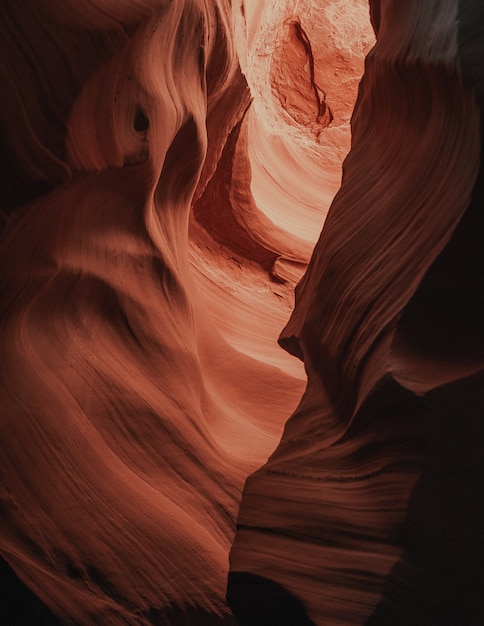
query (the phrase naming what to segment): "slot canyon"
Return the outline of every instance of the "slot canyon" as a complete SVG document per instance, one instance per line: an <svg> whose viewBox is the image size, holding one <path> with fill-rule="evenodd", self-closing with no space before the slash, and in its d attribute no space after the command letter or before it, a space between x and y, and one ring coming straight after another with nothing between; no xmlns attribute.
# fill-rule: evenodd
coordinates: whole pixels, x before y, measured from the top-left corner
<svg viewBox="0 0 484 626"><path fill-rule="evenodd" d="M481 163L484 98L484 4L474 0L1 0L0 199L0 625L11 626L480 626L484 625L484 174Z"/></svg>

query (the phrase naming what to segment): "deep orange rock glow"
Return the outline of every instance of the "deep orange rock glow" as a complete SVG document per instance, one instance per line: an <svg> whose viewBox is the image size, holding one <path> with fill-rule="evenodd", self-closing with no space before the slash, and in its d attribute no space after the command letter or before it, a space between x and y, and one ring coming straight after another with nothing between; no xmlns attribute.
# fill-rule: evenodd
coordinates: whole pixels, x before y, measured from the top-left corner
<svg viewBox="0 0 484 626"><path fill-rule="evenodd" d="M484 11L476 0L231 0L6 0L1 4L0 301L0 623L21 625L298 626L477 626L484 623L484 561L483 290L481 137Z"/></svg>

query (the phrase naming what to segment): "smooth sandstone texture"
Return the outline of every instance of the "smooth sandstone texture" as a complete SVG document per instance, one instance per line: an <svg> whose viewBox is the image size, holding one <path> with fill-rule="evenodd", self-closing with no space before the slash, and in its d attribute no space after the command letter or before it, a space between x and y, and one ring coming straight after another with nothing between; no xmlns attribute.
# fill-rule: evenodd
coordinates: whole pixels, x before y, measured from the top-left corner
<svg viewBox="0 0 484 626"><path fill-rule="evenodd" d="M276 284L255 259L239 281L240 251L221 248L209 235L207 217L194 210L189 240L190 207L207 199L224 172L225 154L251 98L239 69L230 36L231 11L224 2L76 2L2 2L2 151L1 320L0 551L3 558L2 581L11 590L2 605L1 623L33 623L53 619L31 596L21 594L16 575L63 624L219 624L233 622L224 599L230 547L243 481L271 452L304 387L302 368L277 346L277 334L290 314L293 284ZM239 186L250 179L241 171Z"/></svg>
<svg viewBox="0 0 484 626"><path fill-rule="evenodd" d="M200 626L340 624L471 625L483 623L482 380L482 184L480 171L482 102L482 9L473 1L323 0L5 0L1 5L0 196L0 584L0 623L39 624Z"/></svg>
<svg viewBox="0 0 484 626"><path fill-rule="evenodd" d="M371 2L372 20L378 41L367 57L352 122L352 145L344 164L342 184L334 200L305 276L296 288L296 307L280 338L281 345L304 360L309 383L298 408L287 423L281 442L266 464L247 480L238 518L238 530L231 554L228 599L241 624L386 625L462 624L476 626L484 622L483 482L484 476L483 291L481 129L482 109L482 39L476 32L484 25L482 8L474 2L383 2Z"/></svg>

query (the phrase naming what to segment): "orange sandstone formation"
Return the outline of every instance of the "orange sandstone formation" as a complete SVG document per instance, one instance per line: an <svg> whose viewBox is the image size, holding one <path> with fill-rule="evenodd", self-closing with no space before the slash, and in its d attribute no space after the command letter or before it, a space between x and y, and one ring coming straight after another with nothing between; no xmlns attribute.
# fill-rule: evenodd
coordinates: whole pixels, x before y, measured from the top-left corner
<svg viewBox="0 0 484 626"><path fill-rule="evenodd" d="M195 222L188 242L191 201L207 197L223 154L249 103L247 86L238 69L230 34L231 11L224 2L54 2L2 3L2 146L2 208L5 218L0 247L2 295L1 308L1 519L0 552L14 623L38 623L46 611L34 601L30 617L22 599L15 603L16 575L63 624L223 624L232 619L224 599L230 547L243 479L267 458L302 390L302 374L276 345L277 332L289 316L291 287L273 284L258 265L241 282L240 298L230 294L228 272L237 270L238 257L224 274L224 254ZM237 320L226 314L244 304L245 312ZM223 329L216 319L215 307L227 315Z"/></svg>
<svg viewBox="0 0 484 626"><path fill-rule="evenodd" d="M371 0L219 0L4 0L0 25L1 111L0 356L0 583L0 623L194 626L304 624L481 624L482 620L482 419L482 184L480 171L482 86L482 9L473 0Z"/></svg>
<svg viewBox="0 0 484 626"><path fill-rule="evenodd" d="M484 622L483 463L483 293L481 129L482 107L482 32L484 14L477 2L383 1L370 3L377 42L366 58L365 69L352 119L352 148L344 164L342 185L333 202L305 276L296 288L296 307L280 338L281 345L304 361L309 383L298 407L286 425L281 442L266 464L247 480L238 518L238 530L231 554L228 599L241 625L284 624L402 626L457 624L476 626Z"/></svg>

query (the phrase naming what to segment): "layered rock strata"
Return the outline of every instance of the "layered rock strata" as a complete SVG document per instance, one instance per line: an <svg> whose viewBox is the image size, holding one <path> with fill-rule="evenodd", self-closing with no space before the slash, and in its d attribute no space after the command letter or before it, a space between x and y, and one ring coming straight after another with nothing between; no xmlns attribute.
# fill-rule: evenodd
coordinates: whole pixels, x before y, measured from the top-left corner
<svg viewBox="0 0 484 626"><path fill-rule="evenodd" d="M189 239L190 205L207 197L220 161L249 104L249 91L237 65L230 34L231 10L224 2L53 2L2 2L2 148L1 164L3 226L0 245L1 283L0 481L2 581L9 594L1 608L1 623L124 624L233 624L224 598L230 545L243 481L269 454L302 390L301 370L285 366L291 359L276 347L276 337L289 312L291 287L278 286L280 297L273 292L267 272L253 261L255 279L246 282L234 304L219 267L227 255L194 221ZM246 332L227 313L239 303L245 304ZM226 326L219 330L213 310L225 307ZM260 343L257 316L265 319ZM271 327L274 348L263 333Z"/></svg>
<svg viewBox="0 0 484 626"><path fill-rule="evenodd" d="M231 554L228 599L241 624L385 625L462 624L476 626L484 621L483 584L483 423L483 337L482 168L482 41L478 33L484 24L482 8L475 2L400 2L390 0L370 3L377 42L367 57L352 122L352 145L344 164L342 185L334 200L307 271L296 290L296 307L280 338L281 345L304 360L309 382L298 408L287 423L281 442L266 464L247 480L238 519L238 530Z"/></svg>
<svg viewBox="0 0 484 626"><path fill-rule="evenodd" d="M1 226L0 239L0 540L1 622L35 624L152 624L186 626L306 624L482 624L482 552L482 305L483 301L481 129L482 107L482 10L474 0L374 1L354 0L216 0L80 0L7 0L2 3L0 133ZM227 606L225 599L229 558L244 481L248 475L231 556ZM353 109L366 55L365 74Z"/></svg>

